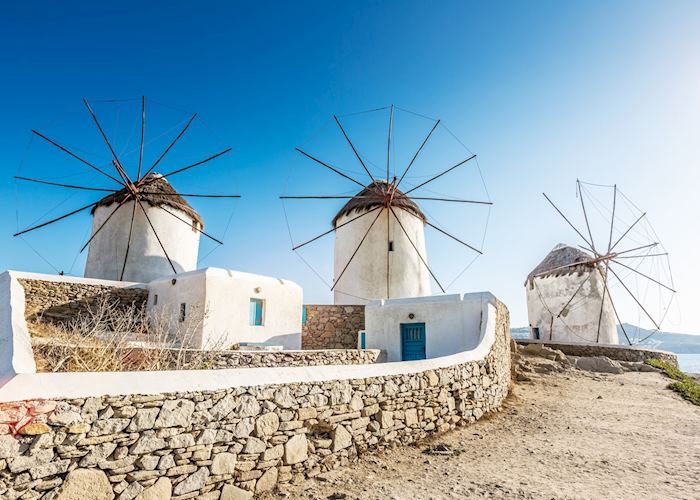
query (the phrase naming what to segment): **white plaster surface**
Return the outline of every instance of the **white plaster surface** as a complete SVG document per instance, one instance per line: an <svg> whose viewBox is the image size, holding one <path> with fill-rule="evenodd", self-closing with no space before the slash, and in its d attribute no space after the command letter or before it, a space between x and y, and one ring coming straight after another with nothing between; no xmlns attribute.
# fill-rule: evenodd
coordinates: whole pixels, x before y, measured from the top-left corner
<svg viewBox="0 0 700 500"><path fill-rule="evenodd" d="M531 338L535 338L532 328L537 327L543 340L586 342L606 344L618 344L615 314L609 296L606 292L601 318L601 306L603 302L604 286L603 280L598 272L585 272L580 275L575 273L569 275L534 278L533 286L529 281L525 284ZM575 298L562 314L561 319L557 317L584 280L585 283L577 293ZM600 334L598 337L598 324L600 316Z"/></svg>
<svg viewBox="0 0 700 500"><path fill-rule="evenodd" d="M135 202L131 201L122 205L90 243L85 269L85 277L113 280L119 280L126 250L133 207ZM193 219L184 212L171 207L165 208L188 223L184 223L162 209L143 203L149 217L178 274L196 269L200 233L192 228ZM141 208L137 205L135 214L134 223L124 277L124 281L147 282L174 273L162 249ZM97 207L93 216L93 233L98 229L118 204Z"/></svg>
<svg viewBox="0 0 700 500"><path fill-rule="evenodd" d="M207 268L161 279L149 283L148 311L156 318L169 317L170 328L173 333L181 326L179 322L180 304L185 302L189 320L197 322L189 331L194 332L187 345L193 348L224 349L241 342L264 342L282 346L286 349L301 349L301 319L303 303L303 294L300 286L288 280L217 268ZM250 326L250 298L262 299L264 304L263 326ZM158 294L158 305L153 305L155 294Z"/></svg>
<svg viewBox="0 0 700 500"><path fill-rule="evenodd" d="M484 304L494 299L490 293L472 293L461 296L457 294L441 296L383 300L373 301L365 307L366 348L386 350L388 361L398 361L402 360L401 343L401 325L409 323L424 323L426 332L426 358L435 358L473 349L477 346L481 336L481 327ZM409 314L415 315L410 319Z"/></svg>
<svg viewBox="0 0 700 500"><path fill-rule="evenodd" d="M333 365L306 367L258 368L148 372L76 373L45 373L17 375L0 387L0 402L45 398L79 398L106 395L152 394L197 391L209 391L237 387L314 382L319 382L415 373L452 366L483 359L488 355L495 340L497 311L494 297L489 294L482 294L485 300L478 344L473 349L442 357L416 361L382 363L367 365Z"/></svg>
<svg viewBox="0 0 700 500"><path fill-rule="evenodd" d="M18 373L36 373L36 367L31 344L31 340L25 318L25 300L24 291L15 274L9 271L5 271L0 276L0 384L6 379Z"/></svg>
<svg viewBox="0 0 700 500"><path fill-rule="evenodd" d="M410 241L393 215L386 209L377 210L335 230L334 265L334 277L338 278L375 218L379 216L350 264L338 282L334 290L334 304L365 304L372 300L378 299L426 296L431 294L429 272L411 243L417 248L424 260L428 262L425 244L424 225L422 221L404 210L394 208L399 220L410 237ZM354 212L339 218L336 223L337 227L351 219L359 216L361 212ZM393 251L388 253L388 239L393 241ZM387 296L387 255L389 267L389 284ZM387 215L390 221L387 225Z"/></svg>

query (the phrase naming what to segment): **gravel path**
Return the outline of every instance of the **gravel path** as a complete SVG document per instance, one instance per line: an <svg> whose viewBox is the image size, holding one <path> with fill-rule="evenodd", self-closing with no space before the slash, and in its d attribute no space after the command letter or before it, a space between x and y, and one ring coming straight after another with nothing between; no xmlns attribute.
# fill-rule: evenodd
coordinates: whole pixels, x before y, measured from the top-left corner
<svg viewBox="0 0 700 500"><path fill-rule="evenodd" d="M689 404L667 389L668 379L659 374L634 372L617 375L596 374L568 369L562 373L532 375L532 382L518 383L502 411L472 425L438 437L431 445L444 444L453 453L448 455L425 454L428 443L366 456L346 470L328 473L326 477L290 487L279 495L286 498L387 499L405 500L459 498L557 499L562 498L623 498L700 499L700 407Z"/></svg>

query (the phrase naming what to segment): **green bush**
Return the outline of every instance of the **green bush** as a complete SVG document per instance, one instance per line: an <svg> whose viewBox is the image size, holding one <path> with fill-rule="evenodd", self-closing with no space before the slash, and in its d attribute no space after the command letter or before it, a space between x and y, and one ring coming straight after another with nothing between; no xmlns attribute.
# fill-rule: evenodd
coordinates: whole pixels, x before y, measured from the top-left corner
<svg viewBox="0 0 700 500"><path fill-rule="evenodd" d="M675 391L685 399L694 404L700 406L700 385L694 379L683 372L673 365L669 363L655 358L647 359L645 363L660 370L668 377L677 381L670 384L669 388Z"/></svg>

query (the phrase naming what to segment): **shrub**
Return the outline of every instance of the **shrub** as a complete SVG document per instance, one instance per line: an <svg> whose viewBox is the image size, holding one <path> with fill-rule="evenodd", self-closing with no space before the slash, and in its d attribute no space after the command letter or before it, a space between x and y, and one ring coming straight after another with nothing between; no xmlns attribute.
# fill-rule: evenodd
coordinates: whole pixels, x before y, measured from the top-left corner
<svg viewBox="0 0 700 500"><path fill-rule="evenodd" d="M668 377L677 381L672 383L668 387L676 392L685 399L694 404L700 406L700 384L694 379L680 370L675 366L667 362L654 358L646 360L646 364L661 370Z"/></svg>

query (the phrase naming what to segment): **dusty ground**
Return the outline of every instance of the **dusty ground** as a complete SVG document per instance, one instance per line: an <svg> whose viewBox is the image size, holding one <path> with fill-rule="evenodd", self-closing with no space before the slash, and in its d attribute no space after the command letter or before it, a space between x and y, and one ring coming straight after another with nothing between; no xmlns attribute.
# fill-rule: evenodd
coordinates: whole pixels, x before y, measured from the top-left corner
<svg viewBox="0 0 700 500"><path fill-rule="evenodd" d="M700 499L700 407L691 405L666 388L670 380L659 374L634 372L611 376L567 369L564 373L531 375L532 381L518 384L501 412L477 423L437 438L433 443L444 443L457 453L451 456L428 455L424 453L428 443L365 456L358 463L343 471L334 471L324 481L312 480L281 493L285 498L406 499L413 500L455 498L613 498Z"/></svg>

